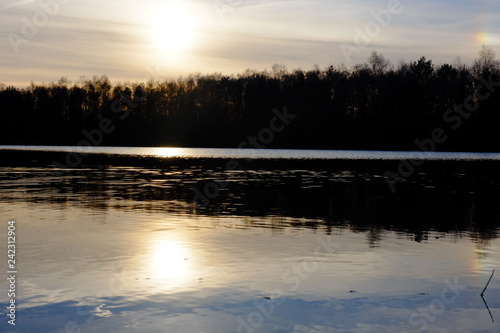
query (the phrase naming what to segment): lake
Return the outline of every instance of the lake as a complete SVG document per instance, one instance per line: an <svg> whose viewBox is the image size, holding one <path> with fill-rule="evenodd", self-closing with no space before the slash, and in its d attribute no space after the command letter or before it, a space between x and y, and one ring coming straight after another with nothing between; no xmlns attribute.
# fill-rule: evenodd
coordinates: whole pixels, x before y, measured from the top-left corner
<svg viewBox="0 0 500 333"><path fill-rule="evenodd" d="M500 271L494 274L484 294L480 296L494 268L500 268L500 154L456 153L171 148L0 146L0 208L2 241L4 252L3 273L7 272L7 241L8 221L15 221L16 247L16 326L8 324L10 281L0 281L0 332L177 332L188 333L257 332L500 332ZM399 177L391 186L388 175Z"/></svg>

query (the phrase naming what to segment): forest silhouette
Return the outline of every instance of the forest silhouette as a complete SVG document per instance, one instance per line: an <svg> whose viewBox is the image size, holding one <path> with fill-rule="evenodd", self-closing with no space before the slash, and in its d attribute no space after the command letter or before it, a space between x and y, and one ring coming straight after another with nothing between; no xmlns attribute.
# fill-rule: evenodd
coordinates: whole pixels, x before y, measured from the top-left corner
<svg viewBox="0 0 500 333"><path fill-rule="evenodd" d="M296 116L286 127L265 144L265 148L401 150L421 150L416 141L431 138L434 130L440 129L446 139L435 144L433 149L440 151L500 151L500 131L496 128L500 122L500 64L491 48L484 45L473 65L451 64L436 65L425 57L413 62L402 62L395 67L382 55L374 51L365 63L348 69L343 66L333 66L320 70L317 66L307 71L299 69L288 71L285 65L274 65L270 71L247 70L242 74L228 76L217 73L206 75L196 74L173 80L112 84L106 76L86 78L71 84L65 77L55 84L33 84L26 88L0 85L0 145L75 145L131 146L237 147L250 136L254 136L268 126L276 111L286 109L288 113Z"/></svg>

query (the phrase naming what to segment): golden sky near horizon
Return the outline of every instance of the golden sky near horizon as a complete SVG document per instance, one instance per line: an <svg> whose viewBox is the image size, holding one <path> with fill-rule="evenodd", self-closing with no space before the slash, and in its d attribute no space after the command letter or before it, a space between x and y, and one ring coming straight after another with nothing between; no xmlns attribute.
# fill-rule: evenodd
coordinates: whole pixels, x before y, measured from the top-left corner
<svg viewBox="0 0 500 333"><path fill-rule="evenodd" d="M411 61L425 56L435 63L453 63L458 55L463 63L471 63L483 44L490 45L500 57L500 2L491 0L432 1L390 0L386 1L294 0L263 1L259 0L147 0L143 1L113 0L102 2L93 0L0 0L0 33L4 36L0 40L0 83L27 86L31 81L40 82L56 81L63 76L74 82L82 76L106 75L113 81L142 81L152 79L176 78L198 72L205 73L221 72L227 74L240 73L249 68L258 70L269 69L277 62L291 68L311 69L316 63L320 68L343 64L349 66L366 61L372 50L382 53L396 65L402 60Z"/></svg>

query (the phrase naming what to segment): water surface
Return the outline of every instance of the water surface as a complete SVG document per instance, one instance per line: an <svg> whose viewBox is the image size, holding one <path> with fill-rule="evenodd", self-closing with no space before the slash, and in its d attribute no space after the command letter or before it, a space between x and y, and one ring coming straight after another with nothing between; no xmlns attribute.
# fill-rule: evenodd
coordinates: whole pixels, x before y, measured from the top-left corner
<svg viewBox="0 0 500 333"><path fill-rule="evenodd" d="M240 151L217 155L221 160L241 157L241 169L228 170L219 160L208 164L205 159L210 151L202 151L203 158L162 158L162 167L140 166L140 155L131 158L131 166L108 163L70 168L38 163L0 166L0 212L6 233L8 220L16 219L18 236L18 321L14 330L5 320L5 293L1 299L1 332L218 332L417 332L424 329L430 332L498 332L500 328L500 279L494 275L483 300L479 295L494 268L500 264L500 177L486 168L461 170L451 161L443 166L417 171L392 194L383 175L386 167L374 168L359 164L347 169L312 158L305 166L298 161L276 166L261 160L243 161L254 156ZM196 190L204 193L205 188L218 188L204 203L196 199ZM278 152L257 152L270 157ZM0 282L0 289L6 290L7 282Z"/></svg>
<svg viewBox="0 0 500 333"><path fill-rule="evenodd" d="M460 160L500 161L500 153L449 152L415 151L411 152L405 151L371 151L349 150L307 150L285 149L249 149L227 148L188 148L166 147L161 148L157 147L114 147L64 146L15 146L0 146L0 151L5 150L40 152L61 152L68 153L122 155L139 156L169 157L192 158L218 158L231 159L235 158L254 159L299 159L333 160L337 159L360 160Z"/></svg>

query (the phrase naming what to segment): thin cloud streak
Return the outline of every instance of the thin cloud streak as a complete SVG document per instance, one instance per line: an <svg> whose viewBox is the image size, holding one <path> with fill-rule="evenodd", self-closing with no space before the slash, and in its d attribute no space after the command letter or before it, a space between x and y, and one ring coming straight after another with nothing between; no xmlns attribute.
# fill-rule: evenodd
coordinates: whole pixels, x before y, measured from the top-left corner
<svg viewBox="0 0 500 333"><path fill-rule="evenodd" d="M113 80L140 80L144 78L145 68L165 68L158 76L174 77L196 72L222 72L228 74L240 72L247 68L263 69L277 63L285 64L289 68L310 69L315 63L322 67L347 63L340 47L341 43L354 44L357 28L363 30L366 23L375 20L370 12L384 10L388 1L369 1L285 0L268 2L249 0L234 6L233 10L225 12L222 21L211 1L184 1L199 21L196 40L185 55L179 56L160 50L152 38L150 15L161 2L156 0L138 2L113 0L103 3L93 0L79 2L74 0L62 5L58 14L49 18L48 24L39 28L38 34L27 43L19 45L20 53L15 54L7 38L0 38L0 63L2 70L1 83L27 85L31 80L52 81L64 75L75 81L82 75L90 76L106 74ZM437 63L451 63L458 55L468 64L476 57L482 43L490 43L500 56L500 23L496 19L500 13L500 6L495 2L401 1L404 11L393 16L389 25L381 28L380 33L352 57L352 64L365 62L372 49L382 53L396 65L401 59L412 60L425 56ZM5 37L10 31L21 35L22 17L30 19L40 7L33 1L17 1L0 14L0 34Z"/></svg>

